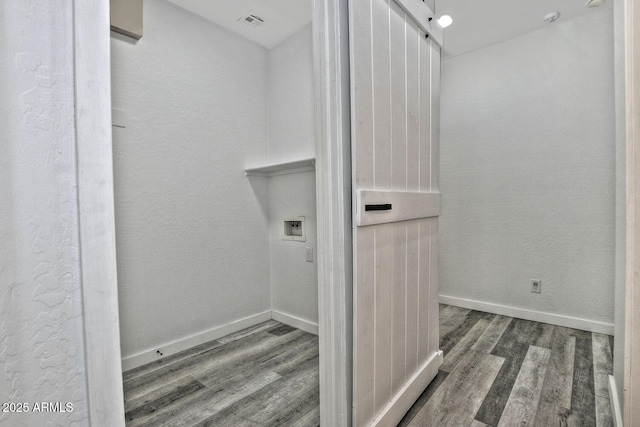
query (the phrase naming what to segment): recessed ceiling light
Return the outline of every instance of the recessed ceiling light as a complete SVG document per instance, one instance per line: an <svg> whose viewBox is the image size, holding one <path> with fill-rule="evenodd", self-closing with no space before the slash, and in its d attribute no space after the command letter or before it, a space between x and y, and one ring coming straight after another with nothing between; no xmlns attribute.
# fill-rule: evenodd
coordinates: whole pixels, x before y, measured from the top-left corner
<svg viewBox="0 0 640 427"><path fill-rule="evenodd" d="M442 15L437 21L442 28L445 28L449 26L453 23L453 20L451 16L447 15Z"/></svg>
<svg viewBox="0 0 640 427"><path fill-rule="evenodd" d="M605 0L587 0L586 5L589 7L598 7L604 4L605 2Z"/></svg>

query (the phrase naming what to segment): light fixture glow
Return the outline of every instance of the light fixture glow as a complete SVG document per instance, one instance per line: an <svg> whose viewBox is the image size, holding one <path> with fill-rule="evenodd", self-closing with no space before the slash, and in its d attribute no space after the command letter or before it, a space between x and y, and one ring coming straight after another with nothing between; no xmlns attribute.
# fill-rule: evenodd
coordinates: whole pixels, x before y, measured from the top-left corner
<svg viewBox="0 0 640 427"><path fill-rule="evenodd" d="M605 0L587 0L586 4L587 4L588 7L598 7L604 4L605 2Z"/></svg>
<svg viewBox="0 0 640 427"><path fill-rule="evenodd" d="M442 28L445 28L449 26L453 23L453 20L451 16L447 15L442 15L437 21Z"/></svg>

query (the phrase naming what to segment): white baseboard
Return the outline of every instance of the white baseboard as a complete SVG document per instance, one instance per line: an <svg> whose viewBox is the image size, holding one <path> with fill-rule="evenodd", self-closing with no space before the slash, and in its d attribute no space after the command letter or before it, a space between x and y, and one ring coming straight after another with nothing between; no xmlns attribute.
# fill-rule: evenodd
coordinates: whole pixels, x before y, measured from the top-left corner
<svg viewBox="0 0 640 427"><path fill-rule="evenodd" d="M309 321L290 314L285 313L276 310L272 310L272 319L315 335L318 335L319 331L318 324Z"/></svg>
<svg viewBox="0 0 640 427"><path fill-rule="evenodd" d="M157 354L157 350L161 351L164 357L174 354L187 349L225 336L255 325L272 319L272 314L271 309L267 311L231 322L184 338L160 345L151 349L143 351L134 355L124 357L122 361L122 370L126 371L162 358Z"/></svg>
<svg viewBox="0 0 640 427"><path fill-rule="evenodd" d="M622 414L618 392L616 385L615 377L609 374L609 394L612 413L613 417L614 427L623 427L623 419Z"/></svg>
<svg viewBox="0 0 640 427"><path fill-rule="evenodd" d="M586 319L520 308L500 305L491 303L461 298L443 295L439 295L439 302L445 304L512 317L529 320L582 330L610 335L614 335L614 325L607 323L594 321Z"/></svg>
<svg viewBox="0 0 640 427"><path fill-rule="evenodd" d="M381 413L371 424L371 426L379 427L390 426L396 426L403 417L420 396L429 384L436 376L439 368L443 362L443 351L438 351L418 370L402 389L398 392Z"/></svg>

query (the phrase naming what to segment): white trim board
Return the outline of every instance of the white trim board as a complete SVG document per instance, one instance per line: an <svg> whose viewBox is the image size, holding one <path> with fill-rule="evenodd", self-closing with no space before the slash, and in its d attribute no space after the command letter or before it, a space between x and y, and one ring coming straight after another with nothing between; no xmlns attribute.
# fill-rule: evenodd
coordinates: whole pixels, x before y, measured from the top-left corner
<svg viewBox="0 0 640 427"><path fill-rule="evenodd" d="M351 425L352 396L352 282L351 209L351 144L350 140L348 2L341 0L321 0L313 2L313 39L316 163L317 242L319 322L320 339L319 344L320 422L323 426L344 427Z"/></svg>
<svg viewBox="0 0 640 427"><path fill-rule="evenodd" d="M614 335L614 325L612 324L574 317L508 306L444 295L439 295L439 302L445 304L512 317L529 320L582 330L610 335Z"/></svg>
<svg viewBox="0 0 640 427"><path fill-rule="evenodd" d="M443 351L438 351L419 369L407 383L393 398L385 408L371 424L371 426L379 426L396 425L409 410L417 400L429 384L436 376L439 368L443 362Z"/></svg>
<svg viewBox="0 0 640 427"><path fill-rule="evenodd" d="M225 336L272 319L272 313L270 309L261 313L250 316L201 332L170 342L155 347L130 356L124 357L122 361L123 371L129 370L160 359L155 351L162 350L163 358L190 348Z"/></svg>
<svg viewBox="0 0 640 427"><path fill-rule="evenodd" d="M609 398L613 417L614 427L624 427L623 423L622 412L620 404L619 396L617 390L615 377L613 375L609 375L609 379L608 383L609 389Z"/></svg>
<svg viewBox="0 0 640 427"><path fill-rule="evenodd" d="M110 6L108 0L91 1L74 1L70 5L73 9L73 58L68 58L73 64L74 76L76 171L77 175L74 185L77 196L79 246L76 260L81 277L84 338L84 354L86 391L79 391L81 398L86 394L88 405L87 424L94 426L124 426L124 402L122 384L122 369L120 357L120 337L118 304L112 157L109 12ZM53 19L54 11L37 11L38 18Z"/></svg>
<svg viewBox="0 0 640 427"><path fill-rule="evenodd" d="M276 310L272 310L272 319L285 324L315 335L318 335L318 324L299 317Z"/></svg>

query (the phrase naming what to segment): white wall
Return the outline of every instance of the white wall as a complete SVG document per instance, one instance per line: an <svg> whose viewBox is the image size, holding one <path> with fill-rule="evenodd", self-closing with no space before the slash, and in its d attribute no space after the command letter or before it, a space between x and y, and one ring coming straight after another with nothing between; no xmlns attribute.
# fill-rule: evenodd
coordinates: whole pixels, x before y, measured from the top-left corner
<svg viewBox="0 0 640 427"><path fill-rule="evenodd" d="M300 30L268 52L269 72L268 106L269 114L269 160L276 163L292 160L315 157L314 116L313 50L312 45L311 23Z"/></svg>
<svg viewBox="0 0 640 427"><path fill-rule="evenodd" d="M296 317L314 325L318 324L318 300L316 250L316 214L315 175L313 171L268 178L269 192L269 216L271 268L272 309L280 313ZM269 51L269 94L268 99L269 121L269 160L276 163L292 160L315 157L312 36L310 24ZM307 242L282 241L283 219L298 216L305 216ZM313 262L306 262L306 247L313 249Z"/></svg>
<svg viewBox="0 0 640 427"><path fill-rule="evenodd" d="M442 68L441 171L443 202L441 222L441 295L583 319L613 325L614 275L614 183L615 179L613 18L610 10L599 10L567 22L559 21L541 30L468 54L443 60ZM530 293L530 279L542 279L542 295Z"/></svg>
<svg viewBox="0 0 640 427"><path fill-rule="evenodd" d="M2 60L0 107L0 261L0 390L1 402L29 403L30 414L0 412L0 424L15 426L38 425L86 425L88 421L87 383L83 331L83 308L79 267L76 159L74 129L73 2L14 1L4 2L0 8L0 20L3 24L0 40L0 56ZM33 403L42 401L72 403L73 412L33 412Z"/></svg>
<svg viewBox="0 0 640 427"><path fill-rule="evenodd" d="M243 173L244 168L267 158L267 50L164 1L144 1L144 37L134 44L118 36L112 37L113 107L124 110L126 129L114 129L114 161L118 263L123 358L270 309L267 183L259 180L250 181Z"/></svg>
<svg viewBox="0 0 640 427"><path fill-rule="evenodd" d="M318 312L316 220L315 175L314 171L276 176L269 178L269 227L271 235L271 263L272 309L280 313L296 317L314 325L318 325ZM283 222L286 218L304 216L306 227L306 242L282 240ZM313 262L306 262L306 248L311 248L313 252Z"/></svg>

